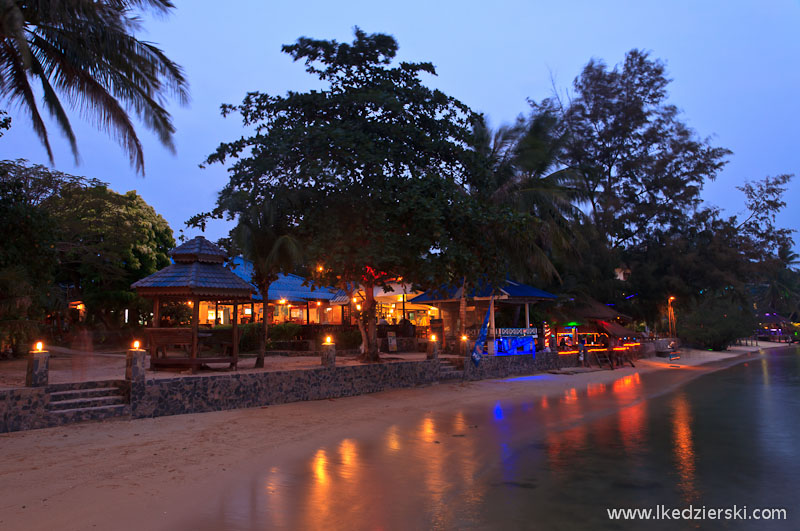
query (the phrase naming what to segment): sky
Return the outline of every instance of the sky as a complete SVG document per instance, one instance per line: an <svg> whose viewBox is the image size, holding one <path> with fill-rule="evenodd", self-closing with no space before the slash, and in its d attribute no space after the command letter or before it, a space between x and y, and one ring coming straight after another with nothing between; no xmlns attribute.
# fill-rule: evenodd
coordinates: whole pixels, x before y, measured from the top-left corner
<svg viewBox="0 0 800 531"><path fill-rule="evenodd" d="M591 57L615 66L631 48L644 49L665 62L671 82L669 100L683 111L682 119L704 139L734 152L716 181L707 184L702 197L731 215L743 212L743 196L735 187L771 175L800 172L798 133L800 117L800 0L630 1L432 1L406 0L402 2L308 0L302 3L237 0L226 2L175 0L176 8L168 17L146 18L140 38L156 43L186 71L192 99L187 107L168 104L176 129L176 154L169 152L140 124L137 128L144 147L146 176L137 175L119 145L75 112L70 114L82 159L76 166L68 145L51 120L47 122L57 170L103 180L119 193L134 189L165 218L178 236L182 228L187 238L199 234L198 229L186 229L185 221L195 214L213 209L218 191L228 182L224 166L198 167L221 142L234 140L246 133L237 114L222 119L219 110L221 103L239 103L249 90L277 94L317 87L319 83L280 49L302 36L350 42L353 28L393 35L400 44L400 60L433 62L438 73L423 80L484 114L494 128L528 112L528 99L540 100L568 87ZM0 141L0 159L24 159L49 166L46 152L32 132L29 117L11 107L12 127ZM800 175L785 196L787 207L778 219L779 225L800 230ZM208 225L205 236L213 240L226 235L231 225L219 220Z"/></svg>

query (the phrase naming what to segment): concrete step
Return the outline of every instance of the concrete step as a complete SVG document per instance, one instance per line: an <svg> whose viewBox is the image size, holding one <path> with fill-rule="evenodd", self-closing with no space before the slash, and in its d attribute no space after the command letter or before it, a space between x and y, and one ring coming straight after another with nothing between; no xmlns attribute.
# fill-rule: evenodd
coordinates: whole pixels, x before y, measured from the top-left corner
<svg viewBox="0 0 800 531"><path fill-rule="evenodd" d="M130 415L130 406L125 403L120 405L113 405L96 407L78 408L49 411L48 415L51 421L56 425L60 425L86 421L101 420L112 418L126 417Z"/></svg>
<svg viewBox="0 0 800 531"><path fill-rule="evenodd" d="M120 388L125 386L126 382L123 380L97 380L99 381L77 382L61 383L49 384L47 387L48 392L53 393L67 391L98 389L102 389L114 387Z"/></svg>
<svg viewBox="0 0 800 531"><path fill-rule="evenodd" d="M91 408L106 406L125 405L124 396L118 395L86 397L80 397L72 399L62 399L53 401L51 396L51 401L48 406L48 411L55 411Z"/></svg>
<svg viewBox="0 0 800 531"><path fill-rule="evenodd" d="M449 371L440 371L440 375L439 373L440 380L445 379L463 379L464 375L464 370L451 370Z"/></svg>
<svg viewBox="0 0 800 531"><path fill-rule="evenodd" d="M81 398L91 398L111 396L122 396L122 391L119 387L113 386L103 387L84 389L77 389L58 391L50 393L50 402L56 402L73 400Z"/></svg>

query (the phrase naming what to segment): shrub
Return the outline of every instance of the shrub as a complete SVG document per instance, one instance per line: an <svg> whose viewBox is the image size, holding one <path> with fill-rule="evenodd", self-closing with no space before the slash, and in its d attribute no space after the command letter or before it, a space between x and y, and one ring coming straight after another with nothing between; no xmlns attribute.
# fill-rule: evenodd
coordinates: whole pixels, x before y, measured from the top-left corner
<svg viewBox="0 0 800 531"><path fill-rule="evenodd" d="M754 316L746 304L730 295L718 296L711 295L697 301L684 311L677 314L676 319L677 332L682 341L690 345L715 350L724 350L737 339L741 337L749 336L756 325Z"/></svg>
<svg viewBox="0 0 800 531"><path fill-rule="evenodd" d="M286 341L294 339L301 332L302 326L294 323L285 323L276 325L270 327L269 334L269 338L274 341Z"/></svg>
<svg viewBox="0 0 800 531"><path fill-rule="evenodd" d="M354 330L344 330L337 333L335 339L337 349L353 349L358 348L362 342L361 332L357 329Z"/></svg>

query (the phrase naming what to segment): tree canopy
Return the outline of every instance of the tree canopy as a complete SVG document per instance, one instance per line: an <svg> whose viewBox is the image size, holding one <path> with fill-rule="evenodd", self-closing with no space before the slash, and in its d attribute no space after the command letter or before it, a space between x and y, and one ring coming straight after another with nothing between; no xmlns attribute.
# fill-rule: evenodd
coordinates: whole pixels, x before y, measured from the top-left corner
<svg viewBox="0 0 800 531"><path fill-rule="evenodd" d="M120 309L136 309L140 302L130 288L131 283L170 264L167 253L175 244L168 223L133 190L121 195L112 191L101 181L74 176L19 160L0 162L0 217L5 223L0 242L0 277L16 289L5 292L14 300L0 301L0 306L6 303L6 316L18 322L33 321L66 310L67 292L86 303L90 319L112 328L121 325Z"/></svg>
<svg viewBox="0 0 800 531"><path fill-rule="evenodd" d="M398 46L392 36L366 33L357 28L352 43L302 38L282 49L326 85L323 89L277 96L256 92L248 93L241 105L223 105L223 114L240 113L245 126L253 126L255 134L219 146L207 163L233 161L230 167L230 182L220 195L220 207L231 195L245 190L255 202L268 200L276 194L290 194L297 199L292 217L311 264L324 264L316 280L351 291L363 284L367 298L363 313L373 339L368 345L375 359L373 286L386 286L396 279L426 287L463 282L465 278L499 283L505 276L507 263L494 235L515 232L517 244L526 240L521 214L470 193L482 163L474 147L474 128L483 118L456 99L422 84L421 74L436 74L431 63L394 62Z"/></svg>

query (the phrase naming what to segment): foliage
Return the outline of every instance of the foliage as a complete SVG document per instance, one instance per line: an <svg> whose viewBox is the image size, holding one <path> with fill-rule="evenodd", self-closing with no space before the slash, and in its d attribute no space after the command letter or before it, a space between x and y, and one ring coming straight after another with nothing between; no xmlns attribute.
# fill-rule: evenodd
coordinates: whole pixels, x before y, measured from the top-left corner
<svg viewBox="0 0 800 531"><path fill-rule="evenodd" d="M271 330L271 339L275 341L287 341L295 339L302 329L301 325L294 323L281 323L283 324L274 325Z"/></svg>
<svg viewBox="0 0 800 531"><path fill-rule="evenodd" d="M33 304L34 300L34 287L30 282L22 267L2 267L0 271L0 357L8 351L12 352L16 355L22 354L25 350L25 346L31 343L40 329L39 323L34 318L39 316Z"/></svg>
<svg viewBox="0 0 800 531"><path fill-rule="evenodd" d="M165 220L134 191L118 194L103 186L71 187L61 191L60 195L45 203L59 227L60 236L57 246L60 263L58 281L78 289L87 307L88 314L111 327L118 323L118 318L111 314L134 304L137 297L129 286L134 282L170 264L168 252L175 244L170 227Z"/></svg>
<svg viewBox="0 0 800 531"><path fill-rule="evenodd" d="M750 335L756 324L755 319L746 302L731 294L710 294L696 300L683 311L676 311L676 323L678 336L684 342L690 345L717 350L724 350L738 338Z"/></svg>
<svg viewBox="0 0 800 531"><path fill-rule="evenodd" d="M119 327L123 308L139 309L143 304L130 289L131 283L169 264L168 250L175 246L171 230L165 220L160 216L134 192L118 194L106 188L99 180L73 176L19 160L0 162L0 216L5 222L0 249L0 272L12 267L20 268L16 275L19 283L29 286L26 292L31 299L27 317L39 319L65 310L67 296L83 299L91 320L100 321L107 328Z"/></svg>
<svg viewBox="0 0 800 531"><path fill-rule="evenodd" d="M666 101L668 80L663 62L649 58L647 53L635 49L628 52L622 65L610 69L601 61L591 60L574 82L574 95L565 106L557 99L547 100L533 107L557 114L565 134L565 147L561 155L563 165L579 175L580 193L588 204L594 224L612 247L631 247L653 232L668 228L682 219L700 204L700 192L706 179L714 179L725 163L729 150L710 146L707 140L700 139L680 118L678 109Z"/></svg>
<svg viewBox="0 0 800 531"><path fill-rule="evenodd" d="M239 347L241 352L249 352L259 350L261 342L261 337L263 329L260 323L248 323L239 326Z"/></svg>
<svg viewBox="0 0 800 531"><path fill-rule="evenodd" d="M337 349L344 350L355 349L361 346L362 342L362 337L359 330L345 329L336 333L334 340ZM319 340L324 341L324 337Z"/></svg>
<svg viewBox="0 0 800 531"><path fill-rule="evenodd" d="M38 321L44 317L46 310L52 307L56 295L53 283L57 262L57 255L54 248L56 240L56 225L48 212L30 201L29 191L13 170L16 163L0 162L0 218L3 222L3 229L0 233L0 352L10 348L20 352L25 350L24 345L38 329Z"/></svg>
<svg viewBox="0 0 800 531"><path fill-rule="evenodd" d="M352 291L361 284L367 297L362 314L362 326L367 326L365 360L377 359L373 286L386 286L397 277L421 286L460 283L464 277L498 283L504 279L506 266L496 238L474 236L521 229L513 211L501 210L468 194L478 155L472 148L472 126L482 119L457 100L422 84L421 74L436 74L431 63L392 63L398 47L393 37L356 30L352 44L302 38L282 49L322 81L323 89L280 96L250 92L240 105L223 105L223 114L240 113L245 126L255 128L254 135L220 145L207 163L232 161L229 184L220 196L222 200L240 191L254 204L291 196L293 213L287 217L304 241L309 264L324 264L314 281Z"/></svg>
<svg viewBox="0 0 800 531"><path fill-rule="evenodd" d="M161 305L159 315L164 319L170 323L170 326L187 326L191 324L192 312L192 308L187 302L177 301L167 301Z"/></svg>
<svg viewBox="0 0 800 531"><path fill-rule="evenodd" d="M253 264L253 281L266 301L271 283L278 279L278 273L289 273L302 259L302 249L295 234L296 230L291 221L289 212L288 197L274 193L272 198L254 201L245 193L240 192L229 195L222 193L217 209L218 213L226 212L229 218L236 218L237 224L230 232L229 247L240 251L243 257ZM269 339L269 320L264 318L262 325L262 333L255 368L264 367L264 359Z"/></svg>
<svg viewBox="0 0 800 531"><path fill-rule="evenodd" d="M47 132L31 82L41 85L41 101L68 140L77 161L78 157L77 142L61 98L90 118L119 141L138 171L144 172L142 147L128 112L133 111L146 126L154 132L165 146L173 149L172 137L174 130L170 115L162 105L166 96L175 96L182 104L188 101L187 84L181 69L153 44L137 39L134 34L141 30L141 15L149 13L166 14L174 7L169 0L78 0L67 2L48 0L30 1L11 0L2 3L0 29L2 41L0 48L0 95L5 101L19 105L30 114L34 130L53 160Z"/></svg>

